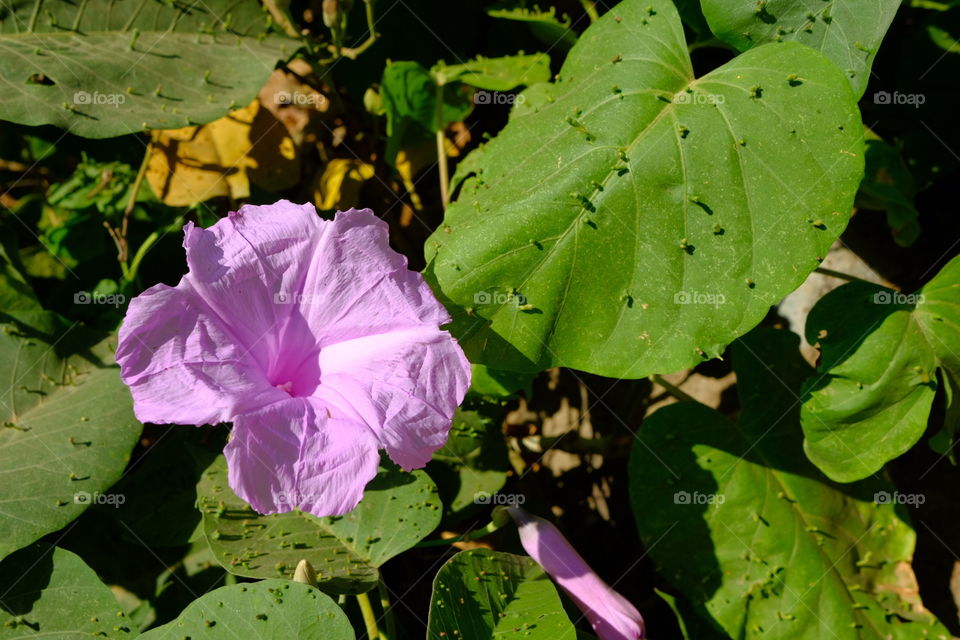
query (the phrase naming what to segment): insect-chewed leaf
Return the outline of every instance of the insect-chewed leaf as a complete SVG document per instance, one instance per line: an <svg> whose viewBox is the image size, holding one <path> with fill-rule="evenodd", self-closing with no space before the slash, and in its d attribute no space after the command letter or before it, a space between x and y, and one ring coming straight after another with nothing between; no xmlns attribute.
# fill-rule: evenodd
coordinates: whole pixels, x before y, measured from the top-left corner
<svg viewBox="0 0 960 640"><path fill-rule="evenodd" d="M78 3L65 0L10 0L0 12L0 53L5 59L18 61L0 68L6 90L0 98L0 118L28 125L54 124L83 137L104 138L151 129L169 129L209 122L250 102L267 79L278 60L292 54L300 44L295 40L269 32L266 15L256 0L208 0L196 3L181 3L158 0L87 0Z"/></svg>
<svg viewBox="0 0 960 640"><path fill-rule="evenodd" d="M465 160L452 183L457 199L448 209L444 224L427 243L428 274L455 317L454 330L475 362L502 369L530 371L565 365L610 377L638 377L677 370L721 353L726 344L751 329L777 300L800 284L844 229L863 170L863 127L846 77L820 53L795 43L768 44L750 50L700 79L694 77L679 17L670 0L625 0L582 34L550 90L538 90L543 102L514 116L500 134Z"/></svg>

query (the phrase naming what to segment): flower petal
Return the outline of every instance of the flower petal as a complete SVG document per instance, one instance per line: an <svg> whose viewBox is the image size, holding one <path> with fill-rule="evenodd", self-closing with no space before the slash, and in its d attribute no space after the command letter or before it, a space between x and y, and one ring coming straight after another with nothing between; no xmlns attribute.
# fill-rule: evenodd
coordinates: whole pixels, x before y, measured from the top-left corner
<svg viewBox="0 0 960 640"><path fill-rule="evenodd" d="M545 519L532 515L517 507L505 508L517 523L522 545L527 552L567 593L584 614L601 640L636 640L644 638L644 623L641 615L629 601L609 586L595 573L554 525Z"/></svg>
<svg viewBox="0 0 960 640"><path fill-rule="evenodd" d="M120 330L116 357L123 381L130 387L134 400L134 411L140 422L191 424L204 424L228 421L238 412L285 397L283 392L269 385L249 355L218 317L209 313L205 304L187 282L182 282L175 288L158 284L132 300Z"/></svg>
<svg viewBox="0 0 960 640"><path fill-rule="evenodd" d="M229 481L233 490L259 513L267 514L288 512L296 508L318 516L341 515L354 509L362 497L365 486L376 474L379 462L377 442L366 426L350 416L313 398L289 398L235 418L232 437L224 452L228 461Z"/></svg>
<svg viewBox="0 0 960 640"><path fill-rule="evenodd" d="M433 327L422 327L349 340L325 347L320 353L321 387L336 391L363 419L395 462L407 470L424 466L434 452L445 444L455 409L463 399L470 382L470 366L458 345L448 333Z"/></svg>
<svg viewBox="0 0 960 640"><path fill-rule="evenodd" d="M293 308L278 297L285 291L301 291L307 265L315 252L324 225L312 205L294 205L286 200L272 205L242 207L207 229L186 224L184 243L190 272L184 277L208 304L210 312L222 318L230 327L237 340L249 350L273 384L282 384L283 369L295 368L295 363L285 362L286 354L302 353L315 347L313 336L303 327L287 330Z"/></svg>
<svg viewBox="0 0 960 640"><path fill-rule="evenodd" d="M325 224L324 236L315 252L301 291L310 293L300 299L300 310L312 333L325 345L360 337L426 325L436 328L450 321L448 313L438 301L420 274L408 269L406 258L389 247L388 225L375 216L371 210L351 210L337 213L334 221Z"/></svg>

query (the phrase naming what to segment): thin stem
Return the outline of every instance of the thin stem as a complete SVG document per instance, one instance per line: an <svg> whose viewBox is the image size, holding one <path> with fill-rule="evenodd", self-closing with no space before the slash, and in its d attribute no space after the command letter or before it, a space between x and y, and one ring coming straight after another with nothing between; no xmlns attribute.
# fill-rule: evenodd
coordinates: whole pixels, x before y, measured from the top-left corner
<svg viewBox="0 0 960 640"><path fill-rule="evenodd" d="M358 46L353 48L342 47L336 53L337 57L341 56L350 59L355 59L377 41L379 35L375 30L375 22L373 10L373 6L374 0L364 0L366 11L366 17L369 34L366 40Z"/></svg>
<svg viewBox="0 0 960 640"><path fill-rule="evenodd" d="M681 390L681 389L668 381L658 374L653 374L649 379L653 382L661 386L671 395L679 401L688 401L697 402L694 398Z"/></svg>
<svg viewBox="0 0 960 640"><path fill-rule="evenodd" d="M952 5L947 2L941 2L930 0L913 0L911 5L913 8L917 8L941 11L946 11L950 9Z"/></svg>
<svg viewBox="0 0 960 640"><path fill-rule="evenodd" d="M145 239L138 249L129 265L122 263L125 280L131 282L136 279L139 266L145 256L155 243L168 233L182 229L182 218L178 218L174 223L153 232Z"/></svg>
<svg viewBox="0 0 960 640"><path fill-rule="evenodd" d="M300 34L292 23L285 10L281 8L276 0L264 0L264 5L272 17L274 22L280 26L286 34L294 38L300 38Z"/></svg>
<svg viewBox="0 0 960 640"><path fill-rule="evenodd" d="M386 623L386 632L380 631L382 640L396 640L396 623L390 601L388 592L384 582L381 579L378 583L378 591L380 599L380 603L383 613L383 617Z"/></svg>
<svg viewBox="0 0 960 640"><path fill-rule="evenodd" d="M375 22L373 10L373 5L375 0L364 0L366 13L367 26L370 34L368 38L376 39L378 35L375 30Z"/></svg>
<svg viewBox="0 0 960 640"><path fill-rule="evenodd" d="M578 435L569 436L564 434L559 436L544 436L540 435L528 436L518 439L519 443L528 451L536 453L543 453L549 450L555 449L572 453L583 454L594 454L609 455L618 451L612 451L620 436L608 436L600 438L584 438Z"/></svg>
<svg viewBox="0 0 960 640"><path fill-rule="evenodd" d="M379 640L381 637L378 629L375 615L369 598L366 593L362 593L355 596L361 611L367 634L369 640Z"/></svg>
<svg viewBox="0 0 960 640"><path fill-rule="evenodd" d="M870 282L866 280L849 274L825 268L817 267L814 272L824 275L844 280L850 282Z"/></svg>
<svg viewBox="0 0 960 640"><path fill-rule="evenodd" d="M159 231L154 231L148 236L140 246L129 265L124 274L124 278L129 281L133 281L136 277L139 266L147 252L160 237Z"/></svg>
<svg viewBox="0 0 960 640"><path fill-rule="evenodd" d="M430 540L423 541L414 546L419 547L417 548L449 545L454 543L474 540L491 534L502 526L492 521L480 529L475 530L462 535L450 538Z"/></svg>
<svg viewBox="0 0 960 640"><path fill-rule="evenodd" d="M599 18L599 15L594 2L591 0L580 0L581 4L592 22L596 22Z"/></svg>
<svg viewBox="0 0 960 640"><path fill-rule="evenodd" d="M688 53L703 48L723 48L730 49L731 47L726 43L715 37L712 37L707 39L693 42L688 45Z"/></svg>
<svg viewBox="0 0 960 640"><path fill-rule="evenodd" d="M446 209L449 203L449 172L447 160L446 148L445 129L443 121L443 92L444 86L438 82L436 94L436 137L438 161L440 185L441 197L443 208Z"/></svg>
<svg viewBox="0 0 960 640"><path fill-rule="evenodd" d="M122 242L122 254L120 257L121 262L126 263L128 258L128 249L127 236L129 221L132 212L136 205L136 201L142 184L144 179L152 152L152 141L147 144L144 156L134 182L131 188L130 195L127 205L124 210L121 226L119 234Z"/></svg>

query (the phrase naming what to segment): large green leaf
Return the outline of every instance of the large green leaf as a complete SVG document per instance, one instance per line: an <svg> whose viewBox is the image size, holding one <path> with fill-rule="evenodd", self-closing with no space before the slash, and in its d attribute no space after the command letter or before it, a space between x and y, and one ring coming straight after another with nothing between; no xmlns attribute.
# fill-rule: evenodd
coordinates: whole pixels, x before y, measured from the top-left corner
<svg viewBox="0 0 960 640"><path fill-rule="evenodd" d="M643 423L630 463L631 496L640 535L661 571L691 602L695 610L717 622L732 638L780 638L794 640L882 640L949 637L949 633L920 605L910 564L916 535L890 499L892 486L876 478L851 485L834 485L803 457L798 398L801 383L813 372L799 355L797 337L789 332L762 329L735 343L733 356L741 403L741 417L737 423L699 403L679 403L657 411Z"/></svg>
<svg viewBox="0 0 960 640"><path fill-rule="evenodd" d="M539 107L514 116L494 141L472 153L458 169L453 188L460 191L442 226L427 243L428 275L455 316L454 328L472 360L500 369L535 370L562 365L613 377L635 377L676 370L720 354L725 345L754 326L777 300L801 283L846 225L863 167L862 123L848 83L834 65L811 49L791 42L755 48L702 78L694 79L677 11L669 0L625 0L583 33L553 85Z"/></svg>
<svg viewBox="0 0 960 640"><path fill-rule="evenodd" d="M181 640L188 638L211 640L294 640L353 640L355 635L347 616L330 597L305 584L278 579L270 579L254 583L222 587L201 596L187 607L177 619L141 635L142 640Z"/></svg>
<svg viewBox="0 0 960 640"><path fill-rule="evenodd" d="M474 640L491 640L515 635L530 640L574 640L576 632L564 610L555 587L539 565L529 557L482 549L476 549L455 554L438 572L434 581L428 625L428 640L438 640L444 638L470 638Z"/></svg>
<svg viewBox="0 0 960 640"><path fill-rule="evenodd" d="M808 318L805 333L810 344L820 343L822 354L818 376L806 386L801 416L807 455L826 475L845 483L875 473L888 461L907 451L924 433L938 384L938 371L953 391L960 378L960 287L960 258L955 258L916 294L906 295L868 283L852 282L829 293L816 305ZM955 421L958 407L952 393L948 418Z"/></svg>
<svg viewBox="0 0 960 640"><path fill-rule="evenodd" d="M256 0L213 0L174 2L159 0L9 0L0 9L0 53L9 63L0 68L0 78L5 88L0 99L0 118L28 125L54 124L83 137L104 138L155 128L173 128L208 122L247 104L258 92L279 59L292 55L299 43L286 37L268 34L267 15Z"/></svg>
<svg viewBox="0 0 960 640"><path fill-rule="evenodd" d="M701 0L703 13L712 31L717 37L742 51L767 42L797 41L820 51L846 73L857 97L862 96L869 81L873 60L884 36L900 5L901 0L759 0L755 2L732 2L728 0Z"/></svg>
<svg viewBox="0 0 960 640"><path fill-rule="evenodd" d="M93 502L116 504L123 497L103 494L121 475L142 428L133 415L131 396L121 381L113 357L114 339L99 342L104 337L76 325L62 329L53 314L34 317L44 332L12 324L3 324L0 333L0 362L6 363L0 390L0 558L73 520Z"/></svg>
<svg viewBox="0 0 960 640"><path fill-rule="evenodd" d="M229 488L225 458L221 455L205 471L198 486L198 503L203 515L204 532L218 560L230 573L251 578L292 577L297 563L306 558L317 571L318 583L322 590L334 593L361 593L375 587L379 579L378 567L394 556L410 548L425 537L440 523L441 509L436 487L423 471L381 470L377 477L367 485L363 499L354 510L346 515L320 518L298 511L267 516L259 515Z"/></svg>
<svg viewBox="0 0 960 640"><path fill-rule="evenodd" d="M131 638L137 635L137 628L124 614L109 588L101 582L94 571L84 563L82 559L69 551L39 541L12 554L0 562L0 640L23 640L31 638L55 638L59 640L79 640L93 637L112 638Z"/></svg>

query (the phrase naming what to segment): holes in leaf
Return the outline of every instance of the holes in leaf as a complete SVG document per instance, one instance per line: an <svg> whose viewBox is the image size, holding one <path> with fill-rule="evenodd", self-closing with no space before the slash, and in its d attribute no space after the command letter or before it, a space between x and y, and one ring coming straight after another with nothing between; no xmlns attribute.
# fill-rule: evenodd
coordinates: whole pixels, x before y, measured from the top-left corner
<svg viewBox="0 0 960 640"><path fill-rule="evenodd" d="M55 82L44 74L42 73L35 73L28 77L27 82L28 84L48 86L55 86Z"/></svg>

